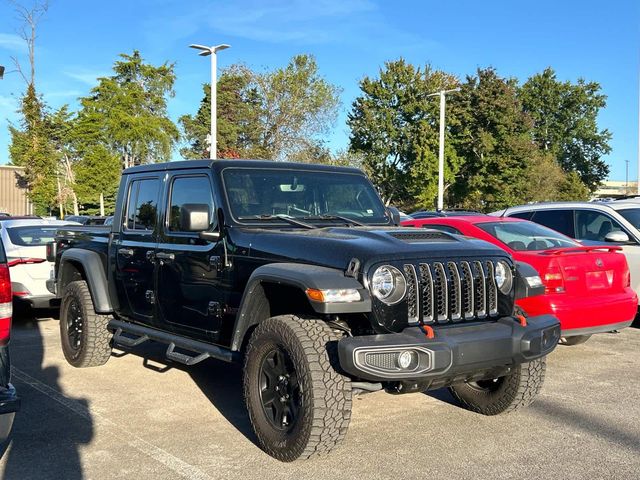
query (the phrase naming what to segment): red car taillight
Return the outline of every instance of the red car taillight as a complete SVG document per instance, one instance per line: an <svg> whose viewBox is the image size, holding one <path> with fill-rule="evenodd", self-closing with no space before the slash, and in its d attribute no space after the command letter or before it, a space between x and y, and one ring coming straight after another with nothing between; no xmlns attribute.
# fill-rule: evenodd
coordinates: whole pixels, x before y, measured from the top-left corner
<svg viewBox="0 0 640 480"><path fill-rule="evenodd" d="M12 291L9 270L8 266L5 264L0 264L0 344L5 344L9 340L12 314Z"/></svg>
<svg viewBox="0 0 640 480"><path fill-rule="evenodd" d="M543 283L545 286L545 293L562 293L565 291L564 282L564 278L561 270L559 266L556 261L551 261L546 272L543 277Z"/></svg>
<svg viewBox="0 0 640 480"><path fill-rule="evenodd" d="M35 264L42 263L46 261L45 259L37 258L25 258L15 257L12 257L8 258L8 266L11 267L22 264Z"/></svg>

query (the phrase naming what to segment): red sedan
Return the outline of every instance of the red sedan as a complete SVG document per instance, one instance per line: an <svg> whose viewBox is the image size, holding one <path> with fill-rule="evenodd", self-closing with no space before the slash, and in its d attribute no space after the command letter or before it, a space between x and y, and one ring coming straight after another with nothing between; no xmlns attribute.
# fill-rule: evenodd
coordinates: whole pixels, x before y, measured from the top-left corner
<svg viewBox="0 0 640 480"><path fill-rule="evenodd" d="M487 241L501 247L512 255L515 261L525 262L537 269L545 287L545 295L518 300L517 304L529 315L552 313L561 321L563 343L571 345L582 343L595 333L606 332L627 327L632 323L637 311L637 296L631 287L629 270L625 257L619 253L620 247L583 246L572 239L548 228L532 222L515 218L499 218L479 215L459 217L440 217L403 221L401 225L434 229L473 237Z"/></svg>

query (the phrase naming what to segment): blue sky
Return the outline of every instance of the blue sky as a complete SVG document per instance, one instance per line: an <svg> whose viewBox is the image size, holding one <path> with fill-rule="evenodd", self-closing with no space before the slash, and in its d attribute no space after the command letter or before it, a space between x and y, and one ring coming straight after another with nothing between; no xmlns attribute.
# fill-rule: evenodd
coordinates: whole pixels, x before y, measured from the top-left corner
<svg viewBox="0 0 640 480"><path fill-rule="evenodd" d="M229 43L233 47L219 54L219 68L241 61L256 69L283 66L295 53L315 54L323 76L343 89L341 114L328 142L334 150L348 146L346 114L359 91L357 82L366 75L375 76L385 61L403 57L415 64L427 63L462 77L479 67L494 66L502 76L514 76L521 80L551 65L560 79L574 81L580 77L599 82L609 102L599 119L600 126L613 132L612 153L606 159L611 166L610 178L625 180L625 160L630 160L629 178L637 177L638 107L640 40L640 2L632 0L597 2L591 0L482 1L460 0L456 2L414 1L334 0L293 1L255 0L226 1L112 0L105 2L73 0L51 0L50 8L38 31L36 86L53 108L68 103L75 107L77 97L87 94L98 76L107 75L118 53L139 49L146 60L153 63L176 62L176 97L170 100L169 109L173 118L196 110L201 97L201 84L209 79L209 63L187 47L191 43ZM0 163L8 162L8 121L15 121L16 100L25 88L21 78L14 72L0 82ZM8 1L0 0L0 63L11 69L10 55L16 55L26 64L25 48L16 35L19 24Z"/></svg>

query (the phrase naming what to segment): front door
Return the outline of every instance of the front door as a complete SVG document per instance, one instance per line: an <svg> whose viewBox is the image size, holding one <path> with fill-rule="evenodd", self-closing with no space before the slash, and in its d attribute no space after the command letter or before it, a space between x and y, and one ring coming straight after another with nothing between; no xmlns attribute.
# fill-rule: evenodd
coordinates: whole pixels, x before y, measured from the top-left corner
<svg viewBox="0 0 640 480"><path fill-rule="evenodd" d="M155 304L156 300L154 292L155 268L154 255L158 240L157 226L158 214L157 206L162 182L158 176L135 177L129 182L126 200L126 210L123 214L123 222L122 231L117 239L114 239L115 251L116 286L120 308L119 314L146 324L154 325Z"/></svg>
<svg viewBox="0 0 640 480"><path fill-rule="evenodd" d="M177 333L198 337L204 340L216 342L219 338L224 305L224 290L221 286L221 274L224 251L222 241L212 242L200 239L197 232L186 232L182 226L181 215L186 205L208 207L210 223L209 231L216 229L216 218L211 179L208 171L194 173L174 175L168 178L167 200L156 257L157 271L157 292L160 320L165 328L171 329Z"/></svg>

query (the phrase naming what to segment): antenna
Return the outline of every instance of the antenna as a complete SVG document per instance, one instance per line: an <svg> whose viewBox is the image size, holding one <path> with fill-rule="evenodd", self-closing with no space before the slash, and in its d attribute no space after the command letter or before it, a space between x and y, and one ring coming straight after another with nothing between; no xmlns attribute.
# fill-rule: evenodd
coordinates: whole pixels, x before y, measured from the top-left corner
<svg viewBox="0 0 640 480"><path fill-rule="evenodd" d="M510 207L506 207L503 211L499 218L503 218L506 214L506 213Z"/></svg>

